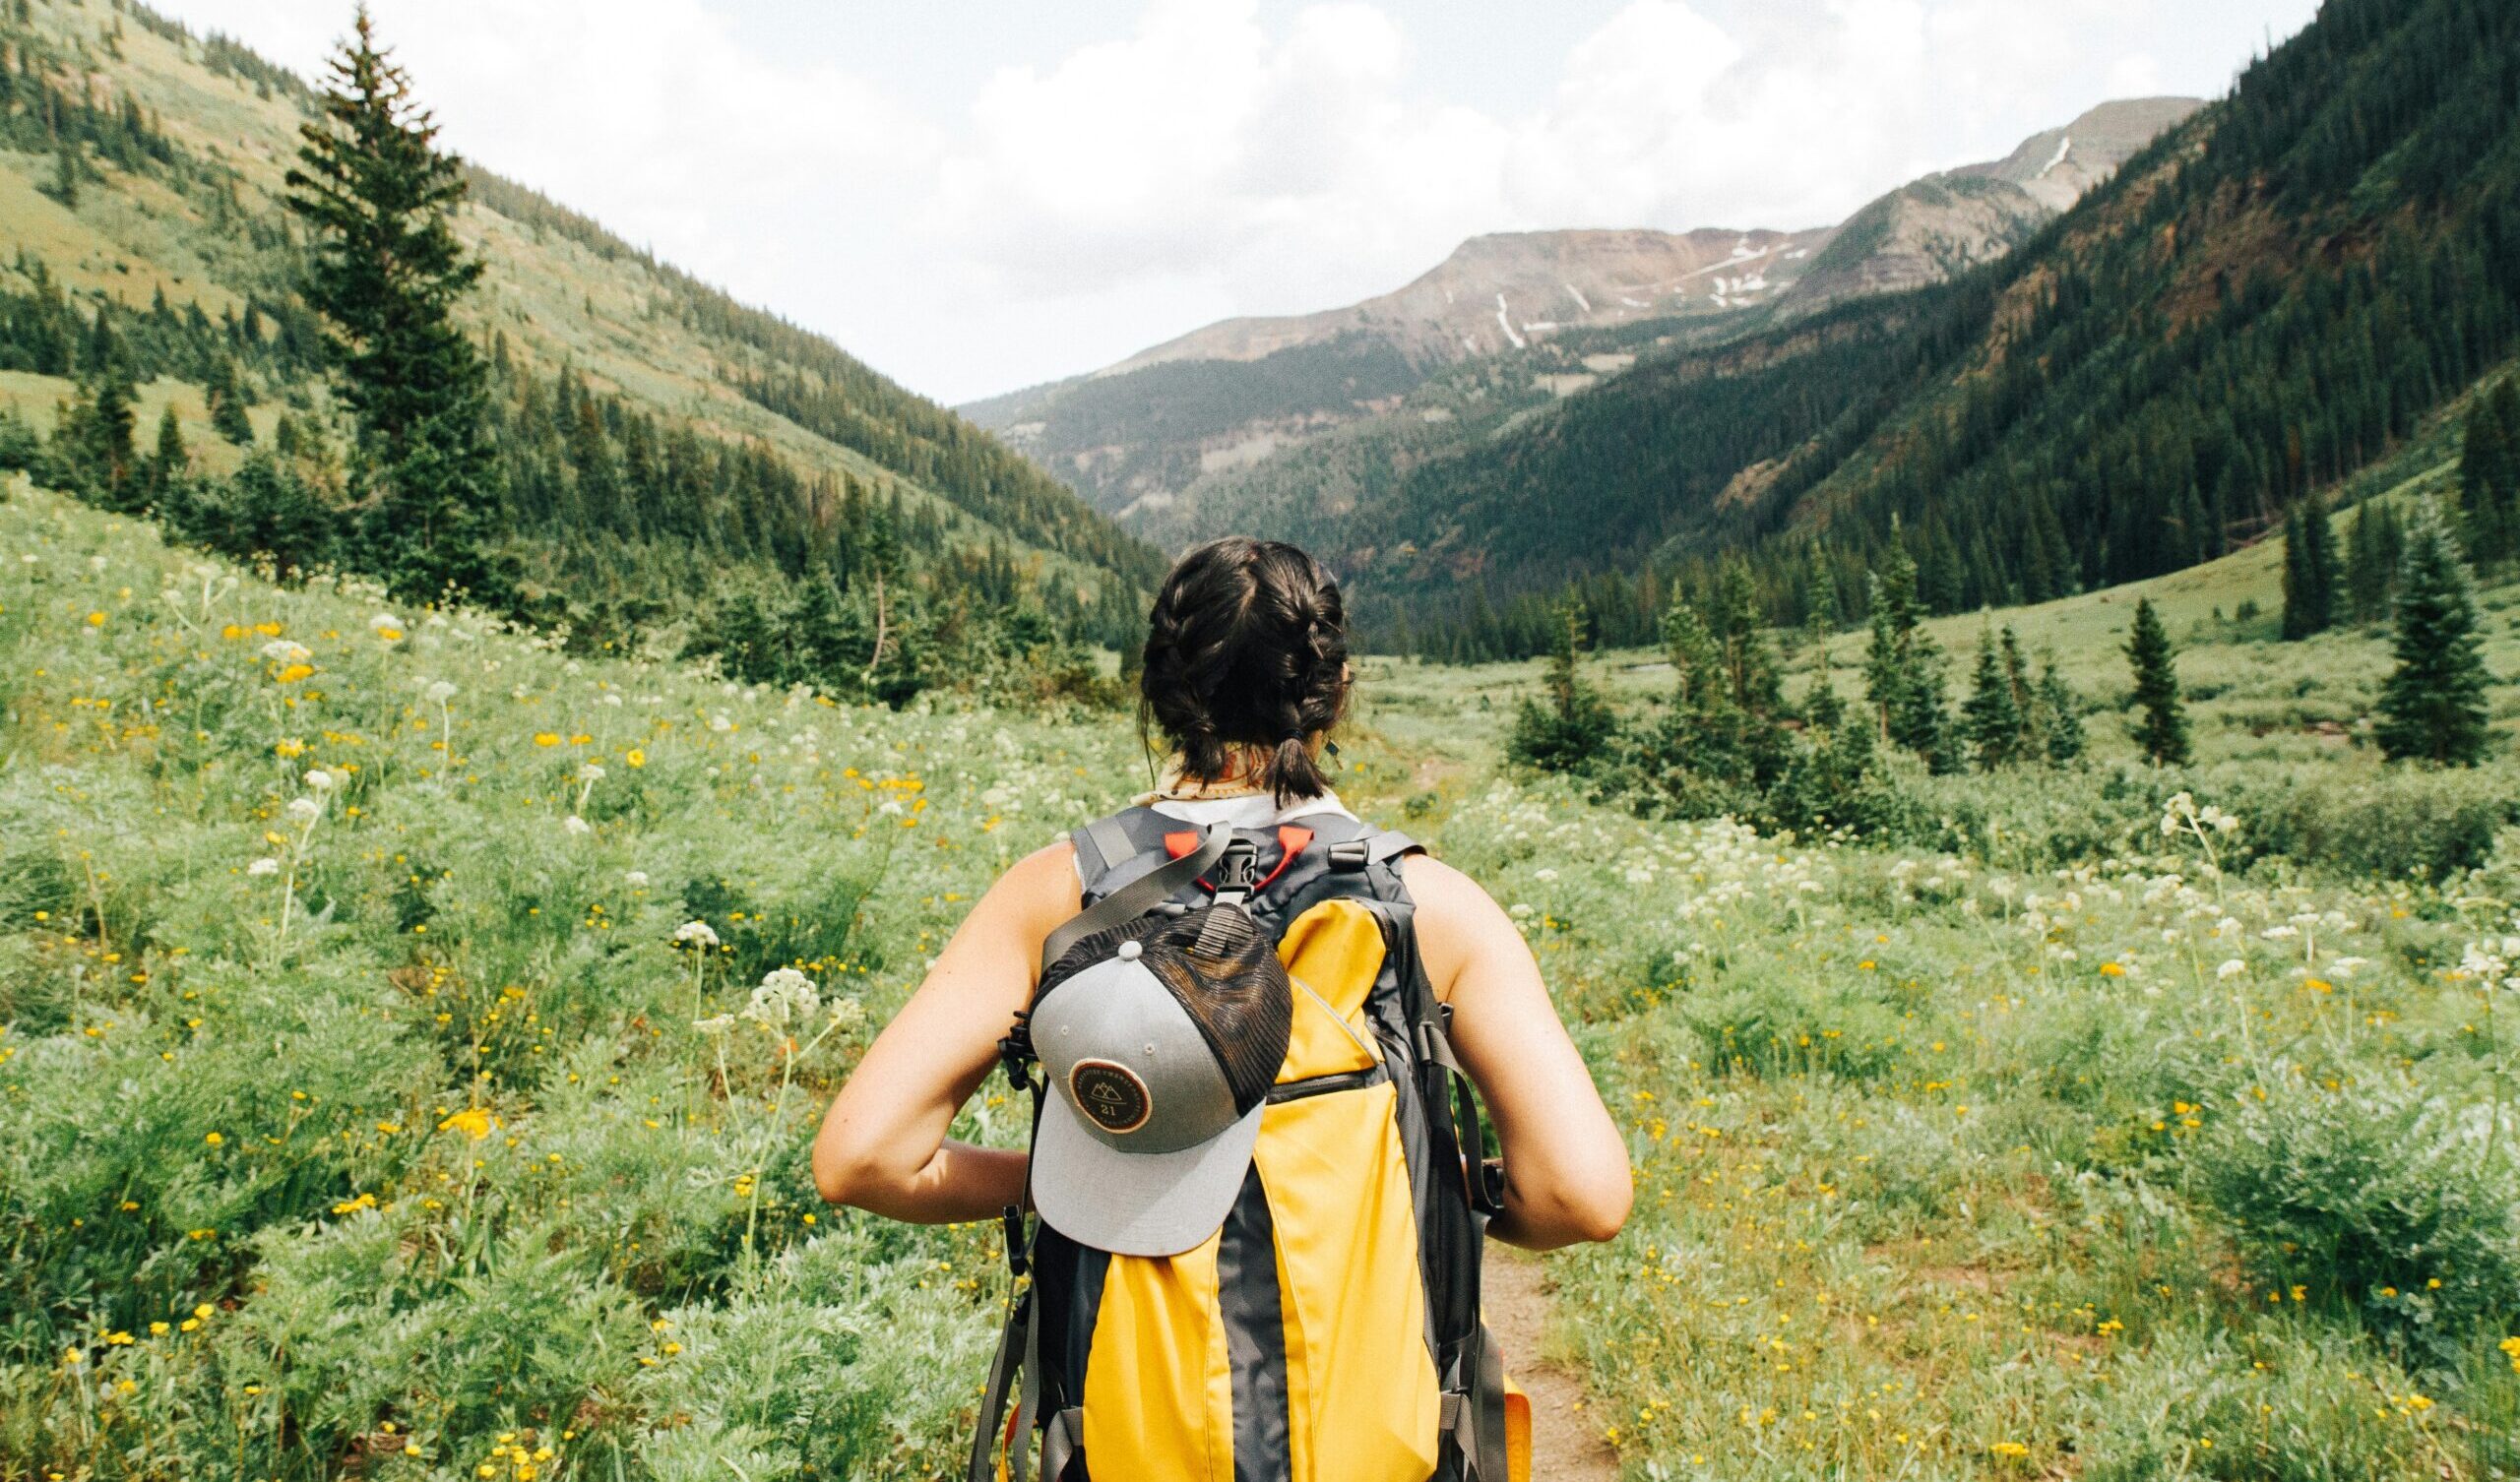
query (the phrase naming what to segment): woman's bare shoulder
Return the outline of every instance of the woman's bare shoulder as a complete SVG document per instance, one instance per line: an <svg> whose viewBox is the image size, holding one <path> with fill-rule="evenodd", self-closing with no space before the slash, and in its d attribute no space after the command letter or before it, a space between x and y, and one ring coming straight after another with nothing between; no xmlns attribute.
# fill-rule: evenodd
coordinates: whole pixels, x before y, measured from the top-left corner
<svg viewBox="0 0 2520 1482"><path fill-rule="evenodd" d="M1450 922L1458 924L1492 913L1501 915L1501 911L1487 892L1467 874L1425 853L1407 856L1402 863L1402 876L1422 922Z"/></svg>

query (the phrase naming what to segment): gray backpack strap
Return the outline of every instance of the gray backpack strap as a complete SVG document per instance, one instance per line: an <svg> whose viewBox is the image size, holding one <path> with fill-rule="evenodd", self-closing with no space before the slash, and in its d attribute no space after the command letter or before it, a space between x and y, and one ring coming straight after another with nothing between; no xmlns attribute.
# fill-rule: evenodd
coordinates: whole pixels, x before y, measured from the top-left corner
<svg viewBox="0 0 2520 1482"><path fill-rule="evenodd" d="M1080 878L1090 888L1095 886L1114 867L1133 857L1139 850L1118 817L1105 817L1072 831L1070 837L1077 852Z"/></svg>
<svg viewBox="0 0 2520 1482"><path fill-rule="evenodd" d="M1165 863L1121 886L1049 934L1042 947L1041 965L1044 971L1078 942L1098 932L1133 921L1199 878L1223 856L1234 837L1234 830L1221 825L1207 829L1202 843L1190 853Z"/></svg>

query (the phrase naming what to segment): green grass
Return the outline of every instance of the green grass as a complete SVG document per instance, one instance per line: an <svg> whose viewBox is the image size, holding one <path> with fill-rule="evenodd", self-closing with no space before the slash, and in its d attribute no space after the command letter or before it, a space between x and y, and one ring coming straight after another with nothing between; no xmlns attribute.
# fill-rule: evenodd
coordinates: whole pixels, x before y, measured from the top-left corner
<svg viewBox="0 0 2520 1482"><path fill-rule="evenodd" d="M900 714L732 687L673 665L572 659L469 616L389 612L354 585L281 590L164 548L151 528L22 488L0 504L0 1475L297 1477L920 1477L950 1468L979 1384L1003 1279L992 1229L916 1230L816 1205L803 1163L815 1114L978 892L1017 855L1119 802L1144 775L1126 716L923 704ZM1638 820L1498 770L1493 745L1528 670L1448 671L1369 660L1341 786L1484 882L1523 923L1637 1158L1639 1212L1616 1244L1550 1259L1557 1330L1630 1477L2508 1477L2520 1375L2493 1344L2512 1332L2520 1130L2495 1083L2520 1013L2457 971L2466 944L2497 940L2519 880L2509 864L2430 884L2264 861L2225 879L2157 829L2061 869ZM2210 776L2318 794L2380 766L2367 752L2226 723L2261 701L2233 693L2201 702ZM2286 647L2217 630L2188 662L2323 677L2369 636ZM833 1006L781 1030L740 1019L723 1040L696 1029L789 963ZM2022 613L2098 677L2122 596ZM2174 632L2257 579L2254 552L2182 600ZM993 1081L959 1131L1018 1140L1021 1114ZM1971 785L2016 803L2061 785L2031 772ZM2134 772L2127 807L2153 818L2176 778ZM2124 743L2095 723L2104 756L2070 785L2122 775ZM697 918L720 939L705 955L673 942ZM1620 675L1626 705L1659 687Z"/></svg>

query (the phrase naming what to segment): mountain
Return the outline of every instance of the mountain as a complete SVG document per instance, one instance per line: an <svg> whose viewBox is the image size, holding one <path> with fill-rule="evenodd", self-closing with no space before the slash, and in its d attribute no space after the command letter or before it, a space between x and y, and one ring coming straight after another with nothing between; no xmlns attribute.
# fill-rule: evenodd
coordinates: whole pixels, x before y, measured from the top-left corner
<svg viewBox="0 0 2520 1482"><path fill-rule="evenodd" d="M1925 177L1874 200L1837 227L1784 298L1792 305L1810 309L1863 294L1911 289L1939 281L2001 256L2111 175L2136 152L2202 106L2197 99L2164 97L2107 102L2060 128L2034 135L2005 158Z"/></svg>
<svg viewBox="0 0 2520 1482"><path fill-rule="evenodd" d="M1357 609L1385 638L1452 655L1530 650L1546 643L1549 603L1574 583L1606 637L1647 640L1670 589L1703 594L1718 560L1742 556L1772 616L1853 621L1861 611L1867 570L1903 545L1935 611L2048 597L2175 571L2254 538L2306 498L2356 490L2358 475L2425 433L2428 415L2498 367L2520 335L2520 11L2503 0L2328 0L2314 23L2243 74L2233 93L2134 154L2118 173L2014 252L1935 286L1839 304L1719 344L1677 347L1480 438L1385 470L1338 514L1299 515L1283 532L1313 545L1348 577Z"/></svg>
<svg viewBox="0 0 2520 1482"><path fill-rule="evenodd" d="M1038 609L1064 632L1113 643L1134 628L1163 559L970 421L896 385L826 340L727 296L527 188L473 168L456 230L487 271L458 311L493 360L492 428L508 485L499 521L545 616L580 643L627 641L656 619L705 631L726 594L743 590L777 609L827 578L844 618L860 606L897 654L1021 607ZM260 449L320 497L341 504L352 428L327 383L317 326L299 295L304 231L281 204L301 127L316 115L305 83L221 35L200 36L131 1L9 0L0 5L0 415L43 431L74 399L109 332L141 381L142 438L171 405L196 477L216 484ZM233 377L250 430L213 425L215 382Z"/></svg>
<svg viewBox="0 0 2520 1482"><path fill-rule="evenodd" d="M2198 106L2192 99L2162 98L2104 104L2064 127L2035 136L2004 159L1930 176L1888 193L1837 227L1808 230L1559 230L1476 236L1406 287L1354 305L1300 316L1230 319L1150 348L1099 372L968 404L963 412L1034 456L1104 510L1163 543L1244 514L1240 501L1206 490L1345 424L1397 416L1405 425L1387 430L1406 443L1430 410L1438 422L1510 403L1520 407L1571 393L1626 366L1638 345L1666 345L1771 322L1860 294L1917 286L2001 255L2112 170L2137 148ZM1416 395L1457 368L1494 361L1510 368L1500 384L1474 368L1454 385ZM1170 507L1185 495L1208 506L1197 518ZM1478 386L1479 408L1459 405L1463 386Z"/></svg>

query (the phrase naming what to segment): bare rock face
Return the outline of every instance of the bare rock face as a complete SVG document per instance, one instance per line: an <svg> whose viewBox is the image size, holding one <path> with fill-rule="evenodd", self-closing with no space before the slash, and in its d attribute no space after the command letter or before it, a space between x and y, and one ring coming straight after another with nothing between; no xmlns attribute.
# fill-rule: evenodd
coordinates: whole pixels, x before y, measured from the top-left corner
<svg viewBox="0 0 2520 1482"><path fill-rule="evenodd" d="M1409 404L1432 377L1476 372L1489 361L1523 393L1570 396L1625 369L1637 343L1802 314L1848 299L1935 283L2011 250L2200 104L2188 98L2113 101L2026 141L2006 157L1927 176L1882 196L1837 226L1815 229L1570 229L1483 235L1463 242L1442 263L1401 288L1357 303L1302 315L1235 318L1202 328L1091 374L976 402L961 410L1041 463L1104 510L1160 538L1176 500L1298 453L1326 433L1353 424L1400 417L1420 428L1452 418L1453 407ZM1609 344L1550 342L1576 334L1650 325Z"/></svg>
<svg viewBox="0 0 2520 1482"><path fill-rule="evenodd" d="M1751 304L1772 297L1796 279L1826 231L1698 229L1679 233L1643 229L1580 229L1483 235L1467 240L1436 268L1395 291L1353 305L1306 315L1226 320L1142 352L1098 374L1116 375L1170 361L1207 359L1244 361L1359 333L1387 340L1417 363L1429 365L1526 347L1532 340L1569 328L1609 326Z"/></svg>
<svg viewBox="0 0 2520 1482"><path fill-rule="evenodd" d="M2034 135L2004 159L1966 166L1912 182L1871 202L1832 232L1789 297L1795 307L1813 308L1857 296L1912 288L1938 281L2003 254L2109 177L2131 155L2202 105L2193 98L2151 98L2103 103L2061 128Z"/></svg>

